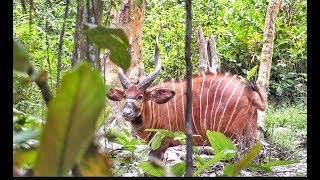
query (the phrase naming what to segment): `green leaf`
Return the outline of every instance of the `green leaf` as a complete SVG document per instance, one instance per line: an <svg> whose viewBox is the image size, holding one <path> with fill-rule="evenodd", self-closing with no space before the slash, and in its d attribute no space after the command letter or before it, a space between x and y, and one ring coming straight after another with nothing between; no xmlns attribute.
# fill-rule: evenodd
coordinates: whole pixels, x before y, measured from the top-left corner
<svg viewBox="0 0 320 180"><path fill-rule="evenodd" d="M269 167L265 167L261 165L256 164L252 164L247 167L249 167L262 170L266 172L267 173L273 172L272 171Z"/></svg>
<svg viewBox="0 0 320 180"><path fill-rule="evenodd" d="M125 33L122 28L108 28L101 25L90 24L88 23L84 25L84 31L90 40L100 48L106 48L110 50L111 52L110 56L110 60L115 64L126 70L130 67L130 55L128 51L129 43L129 42Z"/></svg>
<svg viewBox="0 0 320 180"><path fill-rule="evenodd" d="M206 162L203 158L196 154L195 157L197 159L197 163L198 161L200 165L204 165Z"/></svg>
<svg viewBox="0 0 320 180"><path fill-rule="evenodd" d="M168 130L164 129L145 129L145 131L156 132L157 132L162 135L172 137L174 137L175 134L172 132Z"/></svg>
<svg viewBox="0 0 320 180"><path fill-rule="evenodd" d="M88 63L82 62L73 70L67 74L65 76L62 80L61 87L58 91L56 96L50 103L48 107L47 121L43 130L39 151L39 155L36 162L34 170L35 176L64 176L67 171L74 166L75 163L79 161L92 139L98 117L105 106L105 100L106 88L100 76L100 72L96 70Z"/></svg>
<svg viewBox="0 0 320 180"><path fill-rule="evenodd" d="M110 106L106 106L105 108L105 112L104 114L103 110L99 116L96 126L96 129L100 128L103 124L105 119L109 119L110 115L111 108Z"/></svg>
<svg viewBox="0 0 320 180"><path fill-rule="evenodd" d="M243 169L249 167L252 163L252 159L258 154L262 147L262 145L261 143L257 143L246 153L245 157L244 157L235 164L231 174L233 176L237 176L240 172Z"/></svg>
<svg viewBox="0 0 320 180"><path fill-rule="evenodd" d="M264 167L268 167L279 166L292 164L299 163L299 161L295 160L278 160L280 161L275 161L263 164L263 165L260 166Z"/></svg>
<svg viewBox="0 0 320 180"><path fill-rule="evenodd" d="M176 164L172 166L171 167L171 171L175 176L180 177L183 175L184 175L186 167L186 166L185 162L181 162Z"/></svg>
<svg viewBox="0 0 320 180"><path fill-rule="evenodd" d="M234 164L227 164L224 168L222 177L223 176L232 176L232 172L234 168Z"/></svg>
<svg viewBox="0 0 320 180"><path fill-rule="evenodd" d="M108 128L107 133L106 131L105 137L109 140L107 141L115 142L118 137L119 137L120 131L114 128Z"/></svg>
<svg viewBox="0 0 320 180"><path fill-rule="evenodd" d="M152 165L152 163L150 162L143 162L139 164L139 167L145 172L151 175L158 177L164 176L165 174L165 169L158 166L157 167Z"/></svg>
<svg viewBox="0 0 320 180"><path fill-rule="evenodd" d="M229 155L230 152L233 153L234 153L234 151L230 151L228 152L229 151L224 152L224 151L225 150L221 151L218 153L216 155L203 165L199 167L199 169L192 175L195 177L197 176L206 169L210 166L216 162L221 160L225 158L225 157Z"/></svg>
<svg viewBox="0 0 320 180"><path fill-rule="evenodd" d="M18 167L19 168L32 168L36 159L37 154L37 150L35 149L30 149L26 150L20 150L16 152L14 152L13 158L13 162L14 166Z"/></svg>
<svg viewBox="0 0 320 180"><path fill-rule="evenodd" d="M234 151L234 153L228 153L227 157L226 155L227 160L229 160L234 157L234 156L236 152L236 148L231 140L225 136L225 135L220 132L211 131L207 130L206 134L211 145L215 152L216 153L218 153L226 149L230 149Z"/></svg>
<svg viewBox="0 0 320 180"><path fill-rule="evenodd" d="M174 131L174 140L182 140L186 139L186 137L185 133L180 131L176 131L175 133Z"/></svg>
<svg viewBox="0 0 320 180"><path fill-rule="evenodd" d="M255 66L248 72L247 73L247 78L249 81L251 77L256 73L258 66L257 65Z"/></svg>
<svg viewBox="0 0 320 180"><path fill-rule="evenodd" d="M162 139L166 136L160 135L162 134L157 133L152 140L151 145L151 149L154 150L158 149L161 145Z"/></svg>
<svg viewBox="0 0 320 180"><path fill-rule="evenodd" d="M18 42L13 39L13 69L20 72L27 72L27 71L30 66L29 62L29 58L27 52L25 48L22 44Z"/></svg>

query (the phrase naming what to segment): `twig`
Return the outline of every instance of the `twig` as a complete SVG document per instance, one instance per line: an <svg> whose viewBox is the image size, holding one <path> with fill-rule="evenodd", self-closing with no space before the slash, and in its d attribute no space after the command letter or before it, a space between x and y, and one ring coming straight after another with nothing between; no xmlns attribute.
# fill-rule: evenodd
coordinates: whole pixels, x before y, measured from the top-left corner
<svg viewBox="0 0 320 180"><path fill-rule="evenodd" d="M60 36L59 44L58 57L57 74L57 81L56 83L58 89L59 86L60 75L61 67L61 58L62 50L63 38L65 29L66 19L68 13L69 5L69 0L66 0L66 7L64 16L64 20L63 25Z"/></svg>

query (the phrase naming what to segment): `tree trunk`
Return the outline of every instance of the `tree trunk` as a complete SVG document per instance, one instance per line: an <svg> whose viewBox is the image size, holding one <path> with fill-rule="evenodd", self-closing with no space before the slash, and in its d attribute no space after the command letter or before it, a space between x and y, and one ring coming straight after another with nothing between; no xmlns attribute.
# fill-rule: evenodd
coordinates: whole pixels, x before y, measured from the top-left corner
<svg viewBox="0 0 320 180"><path fill-rule="evenodd" d="M131 65L127 72L128 72L127 76L134 82L138 81L138 79L144 76L144 68L142 60L142 47L141 40L142 42L143 21L144 19L145 5L143 0L141 4L137 4L135 0L124 0L120 7L118 11L111 9L109 17L111 17L110 21L110 26L113 27L123 28L128 38L130 43L130 47L129 49L131 57ZM109 51L107 49L102 57L104 58L101 64L101 69L108 78L105 78L105 83L109 85L113 85L118 87L122 87L120 81L118 77L118 67L111 62L108 58ZM129 123L124 120L121 115L121 111L120 102L108 101L108 104L112 107L111 112L111 123L117 125L115 126L124 127L122 126L130 127Z"/></svg>
<svg viewBox="0 0 320 180"><path fill-rule="evenodd" d="M184 176L187 177L192 177L193 173L193 157L192 159L193 145L192 136L193 136L191 120L192 100L192 71L191 50L191 44L192 22L192 5L191 0L186 0L185 2L186 16L186 26L185 47L185 53L187 84L187 98L185 114L185 118L186 138L187 144L186 165L186 172Z"/></svg>
<svg viewBox="0 0 320 180"><path fill-rule="evenodd" d="M213 35L210 39L204 37L202 28L203 27L199 26L196 32L197 43L198 47L199 55L199 72L205 72L209 71L215 73L220 70L220 61L217 54L216 49L215 39Z"/></svg>
<svg viewBox="0 0 320 180"><path fill-rule="evenodd" d="M273 50L273 45L275 33L275 25L278 11L279 11L280 0L270 0L269 3L266 14L264 29L263 41L263 45L261 57L261 61L260 65L258 78L256 84L257 82L258 87L262 89L265 93L266 98L267 100L267 95L269 83L271 67ZM264 131L265 129L265 112L262 112L258 110L258 126L260 130ZM263 139L263 136L261 136L258 138ZM262 135L264 135L260 132L259 131L260 135Z"/></svg>
<svg viewBox="0 0 320 180"><path fill-rule="evenodd" d="M95 67L99 67L99 60L100 50L92 44L83 31L83 25L86 23L90 23L97 24L101 22L103 9L103 5L104 1L97 0L93 0L89 1L89 0L84 1L82 0L78 0L77 3L76 27L74 38L74 46L73 53L72 66L74 66L82 60L86 60L92 63Z"/></svg>

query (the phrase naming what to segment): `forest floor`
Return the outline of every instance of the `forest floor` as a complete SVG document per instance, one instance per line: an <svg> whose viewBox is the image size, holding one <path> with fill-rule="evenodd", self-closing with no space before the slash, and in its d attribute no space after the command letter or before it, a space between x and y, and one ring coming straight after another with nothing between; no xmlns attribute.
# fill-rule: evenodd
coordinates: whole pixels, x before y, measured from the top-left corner
<svg viewBox="0 0 320 180"><path fill-rule="evenodd" d="M296 160L300 162L292 164L287 165L277 166L271 167L273 172L267 173L263 171L250 168L245 169L240 172L240 177L307 177L307 145L306 132L302 132L304 133L300 133L300 140L295 142L293 147L291 147L291 150L286 147L276 144L265 144L259 154L254 160L254 162L262 162L265 160L269 160L273 161L280 160ZM172 165L182 161L178 159L184 159L186 153L185 146L177 146L175 147L171 147L166 151L164 160L165 164ZM218 176L222 174L224 167L228 164L225 162L218 162L213 165L209 168L200 174L199 176L204 177L213 177ZM213 155L199 154L198 155L206 160L212 159ZM293 148L295 152L291 152Z"/></svg>
<svg viewBox="0 0 320 180"><path fill-rule="evenodd" d="M300 162L292 164L287 165L277 166L271 167L272 171L273 172L267 173L263 171L250 168L245 169L240 172L239 176L242 177L307 177L307 145L306 132L303 132L299 141L295 141L295 145L290 149L281 145L273 144L269 142L265 143L259 154L253 161L254 163L259 164L259 162L269 161L284 160L296 160ZM165 152L163 161L166 166L171 166L177 163L181 162L185 160L186 150L186 145L181 145L179 146L171 147ZM222 175L224 167L228 164L221 161L214 164L198 175L201 177L214 177ZM129 167L136 166L140 162L148 160L147 155L148 153L146 149L148 149L147 145L139 145L137 149L134 154L135 157L139 162L133 162L129 164L127 168L123 167L120 168L126 169L132 169ZM140 168L136 167L134 171L131 170L130 173L123 171L117 176L148 176ZM117 154L116 157L121 159L132 158L132 153L127 153L122 151ZM203 150L202 151L198 151L197 155L198 155L207 161L215 155L209 155ZM204 149L209 150L213 152L211 147L208 146L198 147ZM116 148L113 144L110 150ZM195 172L199 167L194 167ZM120 167L118 166L116 169Z"/></svg>

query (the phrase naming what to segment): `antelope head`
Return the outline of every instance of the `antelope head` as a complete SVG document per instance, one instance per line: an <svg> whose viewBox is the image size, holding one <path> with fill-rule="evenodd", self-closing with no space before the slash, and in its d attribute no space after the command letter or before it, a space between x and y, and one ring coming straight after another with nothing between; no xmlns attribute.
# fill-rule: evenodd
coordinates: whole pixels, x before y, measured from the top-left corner
<svg viewBox="0 0 320 180"><path fill-rule="evenodd" d="M149 75L142 80L135 84L131 82L127 76L126 76L121 68L119 70L119 77L123 88L111 88L108 92L107 97L111 100L116 101L120 101L124 100L124 106L122 112L122 116L128 121L132 121L139 117L144 109L144 103L150 100L156 103L161 104L168 102L175 94L175 92L169 89L163 88L153 88L152 90L148 90L148 88L157 77L161 69L161 64L158 46L156 43L155 48L155 54L154 58L155 62L155 70Z"/></svg>

